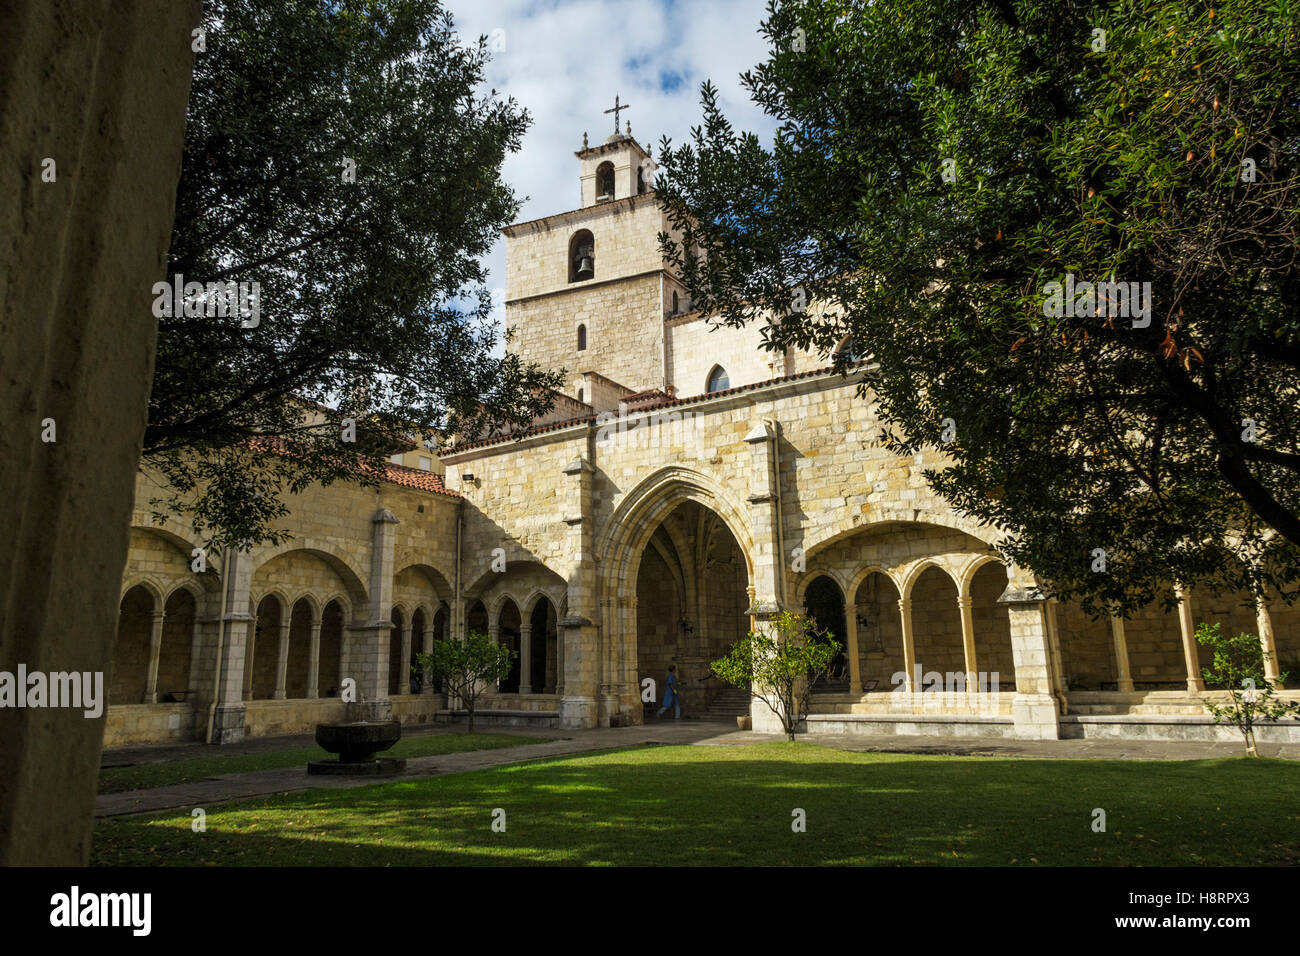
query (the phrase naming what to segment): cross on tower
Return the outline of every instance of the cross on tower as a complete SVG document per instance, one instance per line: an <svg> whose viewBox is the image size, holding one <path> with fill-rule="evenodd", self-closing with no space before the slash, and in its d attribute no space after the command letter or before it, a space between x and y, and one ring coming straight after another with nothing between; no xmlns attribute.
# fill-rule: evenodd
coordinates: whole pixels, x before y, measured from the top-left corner
<svg viewBox="0 0 1300 956"><path fill-rule="evenodd" d="M616 93L615 105L612 109L608 109L603 112L607 114L614 113L614 136L619 135L618 123L620 110L631 108L626 104L620 106L618 96Z"/></svg>

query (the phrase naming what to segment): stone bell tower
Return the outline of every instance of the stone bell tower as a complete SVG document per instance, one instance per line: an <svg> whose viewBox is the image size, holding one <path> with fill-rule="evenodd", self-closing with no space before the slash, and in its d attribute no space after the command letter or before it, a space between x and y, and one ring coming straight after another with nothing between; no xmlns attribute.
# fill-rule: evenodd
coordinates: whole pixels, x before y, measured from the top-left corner
<svg viewBox="0 0 1300 956"><path fill-rule="evenodd" d="M507 349L546 368L566 370L562 392L588 404L594 397L581 384L585 375L593 372L636 392L665 385L664 320L671 310L672 293L682 289L665 270L658 244L658 233L671 230L654 197L654 165L650 152L631 136L631 123L593 146L584 132L582 148L574 153L579 162L579 208L506 227L507 253L506 326L516 329ZM615 101L614 113L629 108Z"/></svg>

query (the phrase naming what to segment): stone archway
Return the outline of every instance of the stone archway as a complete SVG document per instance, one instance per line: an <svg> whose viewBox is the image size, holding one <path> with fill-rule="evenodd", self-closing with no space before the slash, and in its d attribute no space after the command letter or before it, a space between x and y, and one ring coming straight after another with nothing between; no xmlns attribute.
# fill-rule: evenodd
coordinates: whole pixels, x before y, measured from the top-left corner
<svg viewBox="0 0 1300 956"><path fill-rule="evenodd" d="M337 600L330 600L322 612L317 673L318 696L325 698L339 695L341 688L341 672L344 620L344 613L341 603Z"/></svg>
<svg viewBox="0 0 1300 956"><path fill-rule="evenodd" d="M498 693L518 693L520 688L521 670L520 649L521 625L521 616L517 606L512 599L507 598L499 609L497 619L497 644L509 648L512 652L510 671L498 683Z"/></svg>
<svg viewBox="0 0 1300 956"><path fill-rule="evenodd" d="M711 662L722 655L749 630L748 567L735 536L716 513L696 501L684 501L672 509L660 522L644 545L637 569L635 642L637 682L648 677L656 681L657 699L662 700L669 665L675 665L683 713L701 715L726 688L711 672Z"/></svg>
<svg viewBox="0 0 1300 956"><path fill-rule="evenodd" d="M140 704L144 697L148 675L152 630L155 614L161 612L158 599L151 588L141 585L134 585L121 598L108 699L109 705Z"/></svg>
<svg viewBox="0 0 1300 956"><path fill-rule="evenodd" d="M188 695L198 605L193 593L187 587L178 587L166 601L155 683L155 695L159 702L183 701Z"/></svg>
<svg viewBox="0 0 1300 956"><path fill-rule="evenodd" d="M533 605L529 618L530 631L528 673L530 692L552 694L556 692L558 652L558 616L554 603L545 596L539 596Z"/></svg>
<svg viewBox="0 0 1300 956"><path fill-rule="evenodd" d="M612 695L617 697L610 711L611 718L616 709L623 719L639 723L643 718L638 632L639 606L637 587L641 564L664 520L683 503L695 503L717 518L736 543L738 559L743 565L746 584L753 581L752 559L753 539L746 510L742 509L723 488L707 475L681 466L669 466L649 476L624 496L599 532L596 550L604 658ZM665 674L649 675L656 681L656 690L661 689ZM746 586L746 611L752 597Z"/></svg>
<svg viewBox="0 0 1300 956"><path fill-rule="evenodd" d="M817 685L817 690L829 692L844 692L849 690L848 661L847 651L848 631L844 598L838 583L830 575L823 574L816 577L808 586L804 594L805 613L813 622L818 633L824 633L828 640L833 640L840 648L823 678Z"/></svg>

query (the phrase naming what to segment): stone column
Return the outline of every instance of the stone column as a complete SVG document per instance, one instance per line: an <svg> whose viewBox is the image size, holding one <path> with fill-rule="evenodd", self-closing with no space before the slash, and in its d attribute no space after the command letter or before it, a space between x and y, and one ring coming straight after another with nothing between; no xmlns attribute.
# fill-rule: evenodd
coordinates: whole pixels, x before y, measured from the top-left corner
<svg viewBox="0 0 1300 956"><path fill-rule="evenodd" d="M638 662L636 650L637 645L638 599L634 596L621 598L618 610L619 630L617 637L623 650L622 664L623 682L623 694L634 723L640 723L643 713L641 695L640 676L637 672Z"/></svg>
<svg viewBox="0 0 1300 956"><path fill-rule="evenodd" d="M753 618L755 632L780 640L780 635L776 633L775 620L785 607L786 579L785 556L780 534L780 486L775 454L778 431L774 420L760 419L743 439L750 447L750 492L747 498L753 532L752 579L752 602L747 614ZM759 732L778 733L782 731L781 720L766 703L755 697L751 699L752 728Z"/></svg>
<svg viewBox="0 0 1300 956"><path fill-rule="evenodd" d="M520 695L532 693L531 678L531 621L521 621L520 636L520 680L519 691Z"/></svg>
<svg viewBox="0 0 1300 956"><path fill-rule="evenodd" d="M567 478L565 522L568 526L568 553L575 557L568 584L567 616L559 622L560 640L564 645L562 653L563 695L561 702L561 725L565 727L593 727L607 723L610 713L602 714L599 694L600 672L600 630L596 623L598 613L595 574L592 490L594 468L588 460L580 457L562 469Z"/></svg>
<svg viewBox="0 0 1300 956"><path fill-rule="evenodd" d="M392 705L388 690L395 539L398 520L388 508L379 508L372 517L372 540L368 618L368 623L357 631L352 650L351 663L357 683L358 699L356 713L366 720L389 720L392 716Z"/></svg>
<svg viewBox="0 0 1300 956"><path fill-rule="evenodd" d="M499 619L490 620L488 627L488 635L494 645L500 645L500 628ZM496 696L499 692L499 681L494 681L487 684L483 692L483 696Z"/></svg>
<svg viewBox="0 0 1300 956"><path fill-rule="evenodd" d="M749 502L755 552L752 558L756 606L777 605L784 607L786 578L785 569L786 555L782 554L779 523L780 511L779 476L776 471L775 451L777 432L774 422L764 419L754 426L743 440L750 445L751 461Z"/></svg>
<svg viewBox="0 0 1300 956"><path fill-rule="evenodd" d="M150 647L146 681L142 703L149 704L157 703L157 683L161 650L165 612L161 609L153 611L152 618Z"/></svg>
<svg viewBox="0 0 1300 956"><path fill-rule="evenodd" d="M319 676L322 618L320 612L314 611L311 627L307 697L316 700L319 696Z"/></svg>
<svg viewBox="0 0 1300 956"><path fill-rule="evenodd" d="M445 637L445 635L434 635L434 629L438 615L436 611L426 621L422 639L422 650L424 654L432 654L434 640ZM430 679L426 673L422 677L421 693L434 696L435 694L436 681ZM444 616L444 621L448 620L450 615Z"/></svg>
<svg viewBox="0 0 1300 956"><path fill-rule="evenodd" d="M404 695L410 693L413 628L413 624L409 622L400 630L401 650L401 657L398 693Z"/></svg>
<svg viewBox="0 0 1300 956"><path fill-rule="evenodd" d="M857 607L855 603L846 603L846 652L848 658L850 677L850 694L857 695L861 693L862 683L860 668L858 636Z"/></svg>
<svg viewBox="0 0 1300 956"><path fill-rule="evenodd" d="M1257 628L1264 657L1264 672L1267 680L1276 687L1280 674L1280 670L1273 627L1267 599L1262 593L1255 597Z"/></svg>
<svg viewBox="0 0 1300 956"><path fill-rule="evenodd" d="M904 686L909 694L919 692L914 677L917 665L914 642L911 609L911 600L910 596L899 600L900 626L903 648L905 677Z"/></svg>
<svg viewBox="0 0 1300 956"><path fill-rule="evenodd" d="M1009 584L998 601L1008 607L1015 673L1016 693L1013 704L1013 715L1016 737L1023 739L1060 739L1059 723L1060 705L1052 687L1051 672L1051 655L1046 603L1040 591L1030 582L1017 582L1009 574Z"/></svg>
<svg viewBox="0 0 1300 956"><path fill-rule="evenodd" d="M1201 676L1190 590L1180 586L1175 589L1179 600L1178 615L1184 655L1187 680L1187 688L1189 692L1201 692L1205 690L1204 682Z"/></svg>
<svg viewBox="0 0 1300 956"><path fill-rule="evenodd" d="M292 621L291 609L282 608L279 631L278 654L276 672L276 684L273 699L280 700L286 699L288 657L290 648L290 633Z"/></svg>
<svg viewBox="0 0 1300 956"><path fill-rule="evenodd" d="M221 657L217 701L212 717L212 743L232 743L244 739L245 709L243 694L245 671L251 672L250 646L256 619L249 611L251 580L251 554L246 551L231 551L224 588L222 617L226 625Z"/></svg>
<svg viewBox="0 0 1300 956"><path fill-rule="evenodd" d="M1134 685L1131 674L1124 627L1124 620L1120 617L1113 615L1110 618L1116 664L1117 692L1134 692Z"/></svg>
<svg viewBox="0 0 1300 956"><path fill-rule="evenodd" d="M250 616L250 623L246 643L243 683L241 691L241 698L245 701L252 700L256 645L259 620L255 609Z"/></svg>
<svg viewBox="0 0 1300 956"><path fill-rule="evenodd" d="M201 675L204 666L202 662L203 652L204 625L209 622L200 617L199 605L196 603L195 615L192 629L190 659L191 663L189 674L187 675L186 700L190 702L196 701L201 689Z"/></svg>
<svg viewBox="0 0 1300 956"><path fill-rule="evenodd" d="M967 677L967 694L977 684L979 671L977 662L973 618L973 602L970 593L964 593L958 595L958 606L961 624L964 656L964 665Z"/></svg>

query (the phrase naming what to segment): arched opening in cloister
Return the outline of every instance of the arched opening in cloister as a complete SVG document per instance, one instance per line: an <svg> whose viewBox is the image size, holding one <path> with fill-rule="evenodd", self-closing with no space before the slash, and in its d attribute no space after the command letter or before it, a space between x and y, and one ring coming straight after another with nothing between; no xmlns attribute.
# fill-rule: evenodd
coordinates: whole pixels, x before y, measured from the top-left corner
<svg viewBox="0 0 1300 956"><path fill-rule="evenodd" d="M110 705L139 704L144 698L148 672L152 630L156 601L150 590L142 585L136 585L128 590L121 600L114 650L108 700Z"/></svg>
<svg viewBox="0 0 1300 956"><path fill-rule="evenodd" d="M273 699L276 687L276 675L279 658L280 626L284 611L279 600L274 595L267 595L261 599L256 608L253 638L246 657L244 689L245 700Z"/></svg>
<svg viewBox="0 0 1300 956"><path fill-rule="evenodd" d="M911 591L911 609L916 668L924 675L935 672L944 675L952 673L965 675L965 660L961 617L958 604L958 588L951 576L939 567L931 565L925 569L915 581Z"/></svg>
<svg viewBox="0 0 1300 956"><path fill-rule="evenodd" d="M410 650L409 670L406 676L407 686L410 693L421 693L424 688L424 674L417 665L418 656L431 650L429 628L424 608L418 608L412 615L409 646Z"/></svg>
<svg viewBox="0 0 1300 956"><path fill-rule="evenodd" d="M391 620L393 625L389 632L389 663L388 692L390 696L406 693L403 684L402 666L403 656L403 637L405 629L405 619L400 609L394 608L391 612Z"/></svg>
<svg viewBox="0 0 1300 956"><path fill-rule="evenodd" d="M197 611L197 605L193 594L184 586L173 591L166 603L159 652L157 675L155 685L155 695L158 702L182 702L188 695Z"/></svg>
<svg viewBox="0 0 1300 956"><path fill-rule="evenodd" d="M819 640L833 641L839 649L827 670L815 686L818 690L833 692L848 691L850 682L847 661L848 631L845 610L845 603L840 587L830 576L823 574L816 577L809 585L804 594L805 613L813 621Z"/></svg>
<svg viewBox="0 0 1300 956"><path fill-rule="evenodd" d="M863 693L889 691L893 689L892 676L906 671L898 590L888 575L874 570L858 583L854 596L854 605L851 611L856 616L859 668Z"/></svg>
<svg viewBox="0 0 1300 956"><path fill-rule="evenodd" d="M489 615L483 602L479 600L474 602L470 607L466 617L466 632L476 632L486 635L490 634Z"/></svg>
<svg viewBox="0 0 1300 956"><path fill-rule="evenodd" d="M343 643L344 615L342 606L338 600L330 600L322 611L317 683L319 696L325 698L339 695L341 688L341 660Z"/></svg>
<svg viewBox="0 0 1300 956"><path fill-rule="evenodd" d="M498 692L503 693L518 693L520 686L521 665L520 656L521 618L518 608L512 599L507 598L500 607L497 626L497 645L508 648L512 653L509 672L498 683Z"/></svg>
<svg viewBox="0 0 1300 956"><path fill-rule="evenodd" d="M1010 617L1007 606L999 603L999 599L1006 590L1008 579L1006 567L998 562L988 562L978 568L970 581L970 594L974 644L974 666L976 674L987 674L987 685L980 690L993 691L995 678L998 692L1015 690L1015 670L1011 638Z"/></svg>
<svg viewBox="0 0 1300 956"><path fill-rule="evenodd" d="M532 693L554 694L556 690L558 651L558 618L554 604L544 595L535 601L529 616L530 625L529 660L528 664L529 686Z"/></svg>
<svg viewBox="0 0 1300 956"><path fill-rule="evenodd" d="M293 604L290 616L289 649L286 678L286 697L293 699L303 699L309 696L311 661L311 650L314 615L312 605L306 598L301 598Z"/></svg>
<svg viewBox="0 0 1300 956"><path fill-rule="evenodd" d="M676 665L683 713L701 714L726 687L711 672L711 661L723 656L749 629L748 571L746 559L732 531L715 511L690 499L674 507L657 525L641 553L636 581L637 680L648 677L656 681L656 698L661 702L669 665Z"/></svg>

